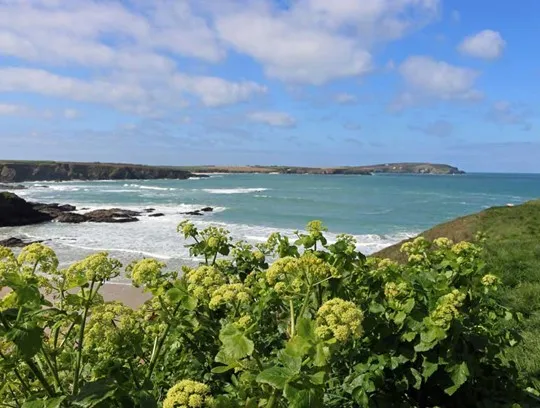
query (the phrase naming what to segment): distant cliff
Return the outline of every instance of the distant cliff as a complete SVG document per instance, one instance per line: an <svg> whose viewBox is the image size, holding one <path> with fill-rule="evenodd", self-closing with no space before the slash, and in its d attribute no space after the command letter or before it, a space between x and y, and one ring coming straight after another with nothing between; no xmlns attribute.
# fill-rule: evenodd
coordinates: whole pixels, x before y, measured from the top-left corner
<svg viewBox="0 0 540 408"><path fill-rule="evenodd" d="M54 162L14 162L0 161L0 182L9 182L42 181L46 180L63 181L79 179L82 180L96 180L145 179L186 179L195 176L187 170L171 167L159 167L138 165L122 164L84 163Z"/></svg>
<svg viewBox="0 0 540 408"><path fill-rule="evenodd" d="M455 167L444 164L418 163L389 163L369 166L348 166L324 168L308 167L280 166L202 166L186 167L185 169L193 172L206 173L268 173L291 174L340 174L363 175L369 175L375 173L391 173L414 174L463 174L464 172Z"/></svg>

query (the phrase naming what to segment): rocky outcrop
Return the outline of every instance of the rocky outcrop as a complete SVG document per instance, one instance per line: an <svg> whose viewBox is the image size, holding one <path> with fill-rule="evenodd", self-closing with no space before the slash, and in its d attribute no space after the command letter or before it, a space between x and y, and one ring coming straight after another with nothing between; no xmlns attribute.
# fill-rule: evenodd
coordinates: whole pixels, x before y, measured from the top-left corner
<svg viewBox="0 0 540 408"><path fill-rule="evenodd" d="M0 182L6 183L10 182L38 181L53 180L58 181L75 180L109 180L132 179L186 179L195 176L187 170L171 167L159 167L138 165L120 164L86 163L38 162L0 162Z"/></svg>
<svg viewBox="0 0 540 408"><path fill-rule="evenodd" d="M0 190L20 190L25 189L27 188L23 185L17 184L0 184Z"/></svg>
<svg viewBox="0 0 540 408"><path fill-rule="evenodd" d="M36 210L32 204L27 202L23 199L12 193L6 192L0 192L0 227L9 226L15 226L35 224L52 220L54 217L47 213Z"/></svg>
<svg viewBox="0 0 540 408"><path fill-rule="evenodd" d="M184 215L199 216L203 216L204 214L202 213L207 212L213 212L214 209L211 207L204 207L204 208L197 210L185 212L180 213Z"/></svg>
<svg viewBox="0 0 540 408"><path fill-rule="evenodd" d="M26 241L22 239L14 237L9 238L4 240L0 240L0 246L13 248L17 247L21 248L29 245L33 243L39 243L44 241Z"/></svg>

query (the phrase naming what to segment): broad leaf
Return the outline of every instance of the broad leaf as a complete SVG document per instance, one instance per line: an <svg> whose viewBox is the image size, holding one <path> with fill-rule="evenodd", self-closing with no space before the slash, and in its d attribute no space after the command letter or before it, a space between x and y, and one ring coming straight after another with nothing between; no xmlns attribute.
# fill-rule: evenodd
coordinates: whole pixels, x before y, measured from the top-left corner
<svg viewBox="0 0 540 408"><path fill-rule="evenodd" d="M257 376L256 381L260 383L268 384L275 388L280 389L284 388L288 381L292 380L295 373L286 368L274 366L267 369L263 371Z"/></svg>
<svg viewBox="0 0 540 408"><path fill-rule="evenodd" d="M43 329L40 328L32 324L27 323L20 326L15 326L10 329L7 335L8 338L15 343L19 352L27 359L32 358L41 349L42 341Z"/></svg>
<svg viewBox="0 0 540 408"><path fill-rule="evenodd" d="M78 407L88 408L92 408L105 401L110 399L114 396L117 386L109 380L102 379L94 382L86 383L72 401L72 404Z"/></svg>
<svg viewBox="0 0 540 408"><path fill-rule="evenodd" d="M224 353L234 359L242 359L252 354L254 349L254 345L252 341L247 338L241 331L232 324L227 324L220 332L219 337L223 345L222 349Z"/></svg>
<svg viewBox="0 0 540 408"><path fill-rule="evenodd" d="M447 366L446 370L449 374L453 384L452 386L445 389L445 393L449 395L453 394L466 382L469 375L469 370L467 365L464 361L460 364L456 364Z"/></svg>

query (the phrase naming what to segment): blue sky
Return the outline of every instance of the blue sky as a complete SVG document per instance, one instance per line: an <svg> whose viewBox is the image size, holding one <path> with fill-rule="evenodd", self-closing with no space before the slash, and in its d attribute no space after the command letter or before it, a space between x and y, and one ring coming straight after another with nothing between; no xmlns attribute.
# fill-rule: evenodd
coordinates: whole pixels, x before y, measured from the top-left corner
<svg viewBox="0 0 540 408"><path fill-rule="evenodd" d="M398 161L424 161L449 163L469 171L540 172L539 107L540 61L536 43L540 37L538 1L436 0L124 0L0 0L0 158L133 162L153 164L279 164L325 166L370 164Z"/></svg>

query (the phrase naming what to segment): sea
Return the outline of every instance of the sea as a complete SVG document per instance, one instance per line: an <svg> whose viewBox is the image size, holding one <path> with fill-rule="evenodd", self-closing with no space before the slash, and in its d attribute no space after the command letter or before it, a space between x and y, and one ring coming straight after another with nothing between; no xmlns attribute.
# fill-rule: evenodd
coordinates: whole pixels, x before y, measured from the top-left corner
<svg viewBox="0 0 540 408"><path fill-rule="evenodd" d="M107 251L125 263L138 258L153 257L164 261L172 268L198 261L190 257L186 241L176 231L177 224L184 219L190 219L200 228L213 225L228 229L235 240L245 240L252 243L264 242L271 233L278 231L290 236L297 230L303 230L309 220L322 220L329 230L327 236L331 242L340 233L352 234L356 239L358 249L367 255L412 236L439 223L494 206L515 205L540 197L540 175L514 174L415 175L379 174L371 176L345 175L224 174L214 174L209 177L184 180L149 180L38 182L24 183L28 189L13 192L30 201L76 205L79 211L113 207L138 210L153 208L164 217L141 216L139 222L120 224L100 224L96 223L68 224L52 222L38 225L0 228L0 238L17 237L43 241L55 249L62 264L68 264L96 251ZM182 213L199 209L208 206L214 207L214 211L200 216L188 216Z"/></svg>

